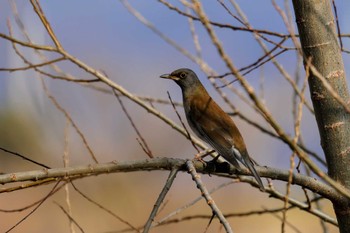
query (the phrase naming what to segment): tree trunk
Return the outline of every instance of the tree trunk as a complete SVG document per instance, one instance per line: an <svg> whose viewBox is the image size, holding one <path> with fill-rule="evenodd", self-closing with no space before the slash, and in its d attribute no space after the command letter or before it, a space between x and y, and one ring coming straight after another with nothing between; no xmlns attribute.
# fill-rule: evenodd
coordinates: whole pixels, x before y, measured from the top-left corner
<svg viewBox="0 0 350 233"><path fill-rule="evenodd" d="M302 47L304 55L304 60L311 59L311 63L333 88L336 93L343 99L345 103L349 104L349 97L341 51L338 43L335 22L332 12L331 5L329 0L293 0L294 9ZM350 115L345 109L327 90L318 77L316 77L315 72L310 72L309 85L313 105L321 139L321 145L325 154L328 166L328 172L329 176L346 187L350 189L350 173L349 169L350 165ZM341 233L350 232L350 210L349 205L340 205L333 202L334 209L339 223L339 228Z"/></svg>

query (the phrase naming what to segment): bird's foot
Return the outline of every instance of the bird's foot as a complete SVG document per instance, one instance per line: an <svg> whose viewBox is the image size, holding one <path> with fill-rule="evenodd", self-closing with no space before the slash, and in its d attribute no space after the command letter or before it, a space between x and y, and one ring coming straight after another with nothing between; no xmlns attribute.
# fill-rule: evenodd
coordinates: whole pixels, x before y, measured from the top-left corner
<svg viewBox="0 0 350 233"><path fill-rule="evenodd" d="M200 155L200 153L199 153L197 154L196 154L193 160L196 160L200 162L201 162L205 167L206 163L202 158Z"/></svg>
<svg viewBox="0 0 350 233"><path fill-rule="evenodd" d="M209 150L211 151L206 151L196 154L194 160L198 160L199 161L204 165L205 169L205 170L209 175L209 176L214 172L225 173L229 173L230 171L230 164L226 162L218 162L220 155L218 155L208 162L203 160L203 158L212 153L216 151L214 150Z"/></svg>
<svg viewBox="0 0 350 233"><path fill-rule="evenodd" d="M211 151L206 150L198 153L194 156L194 160L198 160L199 161L205 165L207 163L202 159L204 158L208 155L214 152L214 150L209 150Z"/></svg>
<svg viewBox="0 0 350 233"><path fill-rule="evenodd" d="M206 162L205 170L207 171L209 175L214 172L224 173L228 173L230 170L230 164L226 162L218 162L218 158L221 156L219 155L210 161Z"/></svg>

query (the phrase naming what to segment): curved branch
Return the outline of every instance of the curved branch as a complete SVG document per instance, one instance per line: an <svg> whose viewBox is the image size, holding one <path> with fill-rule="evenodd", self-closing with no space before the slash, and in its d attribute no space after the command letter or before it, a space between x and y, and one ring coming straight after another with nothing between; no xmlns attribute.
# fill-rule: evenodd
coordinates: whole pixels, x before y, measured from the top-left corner
<svg viewBox="0 0 350 233"><path fill-rule="evenodd" d="M34 181L43 180L49 178L60 178L71 179L94 175L123 172L145 171L162 170L171 170L175 167L179 167L179 171L187 171L185 166L186 160L170 158L156 158L152 159L148 159L132 161L126 161L120 162L114 161L107 163L84 165L72 167L58 168L37 170L12 173L0 175L0 184L28 181ZM315 178L300 174L292 173L292 184L301 186L326 198L338 203L347 203L348 199L333 188L326 184L321 182ZM195 160L194 165L197 172L207 174L209 171L211 175L222 176L233 178L237 176L229 174L244 175L251 175L247 169L238 171L233 167L231 166L228 171L214 172L210 171L204 164ZM289 173L288 171L275 168L257 166L256 169L258 173L261 177L284 181L288 181ZM4 189L0 189L0 193L3 192Z"/></svg>

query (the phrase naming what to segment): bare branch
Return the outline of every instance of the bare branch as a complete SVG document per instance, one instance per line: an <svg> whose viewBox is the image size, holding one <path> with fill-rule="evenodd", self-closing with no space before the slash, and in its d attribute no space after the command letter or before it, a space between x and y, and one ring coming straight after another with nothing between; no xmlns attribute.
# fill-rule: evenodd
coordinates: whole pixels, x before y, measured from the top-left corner
<svg viewBox="0 0 350 233"><path fill-rule="evenodd" d="M41 8L40 4L38 0L30 0L31 3L34 9L34 10L40 19L43 25L47 31L55 45L56 45L58 51L62 49L62 47L59 41L54 33L48 20L47 20L45 15Z"/></svg>
<svg viewBox="0 0 350 233"><path fill-rule="evenodd" d="M187 133L187 137L190 141L193 146L197 151L199 154L200 152L200 151L197 147L193 140L192 141L192 137L185 125L181 117L176 108L175 104L174 104L169 92L167 92L168 96L169 99L175 112L181 123L181 124Z"/></svg>
<svg viewBox="0 0 350 233"><path fill-rule="evenodd" d="M72 185L75 190L76 191L84 198L88 201L95 205L109 214L121 222L127 225L128 226L133 230L137 232L141 232L139 230L127 221L122 218L116 214L99 203L88 196L84 193L72 182L71 183Z"/></svg>
<svg viewBox="0 0 350 233"><path fill-rule="evenodd" d="M9 229L5 231L7 233L11 231L23 222L39 208L48 198L54 194L56 190L58 185L59 185L60 181L58 181L50 191L36 206L33 210L32 210L19 221Z"/></svg>
<svg viewBox="0 0 350 233"><path fill-rule="evenodd" d="M227 24L222 24L217 22L209 21L210 24L214 26L216 26L220 28L227 28L231 29L235 31L237 30L251 32L257 32L263 34L279 37L283 38L287 37L291 37L289 35L283 34L265 30L256 29L252 29L244 27L238 27ZM164 0L157 0L162 3L166 6L171 10L175 11L181 15L192 19L193 20L200 21L200 18L194 16L185 12L180 10Z"/></svg>
<svg viewBox="0 0 350 233"><path fill-rule="evenodd" d="M39 166L43 167L47 169L50 169L50 167L44 164L33 160L28 157L13 151L11 151L7 149L0 147L0 151L1 150L7 153L14 155L23 159Z"/></svg>
<svg viewBox="0 0 350 233"><path fill-rule="evenodd" d="M55 203L59 208L60 206L60 208L68 218L70 222L74 223L74 225L76 225L80 231L84 233L85 231L83 229L71 215L71 214L64 209L63 206L62 206L56 202Z"/></svg>
<svg viewBox="0 0 350 233"><path fill-rule="evenodd" d="M154 205L153 209L145 225L143 233L148 233L150 229L152 222L153 222L156 215L160 206L173 183L174 179L175 180L178 170L178 168L174 167L171 171L167 179L166 183L163 188L155 204Z"/></svg>
<svg viewBox="0 0 350 233"><path fill-rule="evenodd" d="M7 71L9 72L20 71L36 68L48 65L61 61L65 60L64 59L62 56L61 58L53 59L53 60L41 63L27 66L26 67L10 68L0 68L0 71Z"/></svg>
<svg viewBox="0 0 350 233"><path fill-rule="evenodd" d="M192 176L192 179L196 182L197 186L197 187L201 192L202 195L205 199L207 203L213 211L213 215L215 215L219 218L220 222L224 227L227 233L233 233L231 227L224 216L221 211L217 206L203 183L200 178L200 177L197 173L195 168L193 165L192 161L188 160L186 162L187 169Z"/></svg>
<svg viewBox="0 0 350 233"><path fill-rule="evenodd" d="M168 158L156 158L152 159L135 161L113 162L102 164L84 165L64 168L58 168L21 172L5 174L0 175L0 184L36 180L41 180L49 178L73 178L77 177L80 178L85 176L96 175L115 172L129 172L138 171L161 170L171 170L173 166L180 167L180 171L184 171L185 160ZM324 197L339 203L346 202L348 199L334 189L312 177L299 174L293 174L292 184L299 185L304 187ZM257 166L256 169L260 177L270 178L276 180L287 181L289 176L288 171L282 170L275 168L261 167ZM195 167L197 172L206 173L206 169L201 162L194 162ZM248 170L240 169L239 175L251 175ZM233 177L223 173L211 173L211 175L218 175L233 178ZM237 169L231 167L229 173L238 175Z"/></svg>
<svg viewBox="0 0 350 233"><path fill-rule="evenodd" d="M9 41L13 43L14 43L27 47L35 49L48 51L57 52L57 49L53 47L49 46L39 45L26 42L16 39L13 37L6 35L2 33L0 33L0 37Z"/></svg>
<svg viewBox="0 0 350 233"><path fill-rule="evenodd" d="M139 142L141 146L144 151L150 158L154 158L152 152L148 146L147 142L145 140L136 126L132 118L128 112L122 101L120 97L115 90L114 88L113 90L114 94L118 101L122 109L129 121L131 125L140 139L142 141L140 142Z"/></svg>

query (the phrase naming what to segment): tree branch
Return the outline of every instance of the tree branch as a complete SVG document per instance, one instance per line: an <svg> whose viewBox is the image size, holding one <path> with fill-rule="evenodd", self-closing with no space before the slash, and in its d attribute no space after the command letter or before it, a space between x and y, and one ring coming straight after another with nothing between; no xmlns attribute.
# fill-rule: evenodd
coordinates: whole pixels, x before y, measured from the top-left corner
<svg viewBox="0 0 350 233"><path fill-rule="evenodd" d="M49 178L63 178L67 179L80 178L88 176L112 173L142 171L165 170L171 170L175 167L179 167L179 171L187 171L185 164L186 160L170 158L156 158L152 159L119 162L115 161L107 163L84 165L71 167L47 169L28 171L4 174L0 175L0 184L28 181L34 181L43 180ZM340 194L333 188L323 183L312 177L300 174L292 173L292 184L304 187L326 198L339 203L347 203L347 198ZM212 172L199 161L195 161L194 164L197 172L207 174L209 171L211 175L223 176L231 178L237 178L236 175L244 175L251 176L250 172L246 169L240 169L239 173L232 165L228 171L222 171ZM263 167L255 166L259 176L275 180L288 181L289 173L288 171L275 168ZM0 193L3 191L0 188Z"/></svg>

